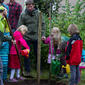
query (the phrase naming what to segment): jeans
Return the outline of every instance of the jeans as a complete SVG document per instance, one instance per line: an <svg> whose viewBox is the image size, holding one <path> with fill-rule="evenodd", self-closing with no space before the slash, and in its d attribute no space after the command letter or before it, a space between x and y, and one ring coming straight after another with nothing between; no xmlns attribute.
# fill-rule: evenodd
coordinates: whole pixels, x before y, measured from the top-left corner
<svg viewBox="0 0 85 85"><path fill-rule="evenodd" d="M80 77L79 65L70 65L71 76L70 81L70 85L75 85L76 84L77 85L79 81Z"/></svg>
<svg viewBox="0 0 85 85"><path fill-rule="evenodd" d="M31 43L33 46L34 52L35 58L36 56L36 63L37 61L37 40L33 41L26 41L29 47L30 46L31 47ZM30 72L30 58L31 57L28 58L24 57L24 64L25 70L26 72ZM29 55L30 56L30 53ZM31 49L31 48L30 48L30 49Z"/></svg>

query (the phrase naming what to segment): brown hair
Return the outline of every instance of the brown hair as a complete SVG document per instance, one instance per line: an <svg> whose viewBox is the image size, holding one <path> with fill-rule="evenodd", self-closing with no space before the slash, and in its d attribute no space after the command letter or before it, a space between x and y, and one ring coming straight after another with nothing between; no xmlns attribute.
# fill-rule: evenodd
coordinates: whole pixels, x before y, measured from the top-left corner
<svg viewBox="0 0 85 85"><path fill-rule="evenodd" d="M71 35L78 33L79 35L80 32L76 24L70 24L67 30Z"/></svg>

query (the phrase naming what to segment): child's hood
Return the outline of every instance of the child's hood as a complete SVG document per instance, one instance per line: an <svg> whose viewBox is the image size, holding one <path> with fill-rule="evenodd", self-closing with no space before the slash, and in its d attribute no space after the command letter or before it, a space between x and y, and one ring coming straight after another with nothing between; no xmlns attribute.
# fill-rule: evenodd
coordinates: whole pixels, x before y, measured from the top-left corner
<svg viewBox="0 0 85 85"><path fill-rule="evenodd" d="M15 31L13 35L15 39L19 39L23 37L22 33L19 31Z"/></svg>

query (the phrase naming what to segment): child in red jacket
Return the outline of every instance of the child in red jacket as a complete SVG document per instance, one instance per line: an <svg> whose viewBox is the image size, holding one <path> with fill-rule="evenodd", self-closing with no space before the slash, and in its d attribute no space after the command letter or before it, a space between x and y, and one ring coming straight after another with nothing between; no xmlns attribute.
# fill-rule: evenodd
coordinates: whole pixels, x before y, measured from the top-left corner
<svg viewBox="0 0 85 85"><path fill-rule="evenodd" d="M10 49L9 63L9 68L11 68L11 72L10 79L11 81L15 82L18 80L14 79L15 70L16 71L16 75L17 79L22 79L22 77L20 77L20 62L15 48L15 46L12 42L12 45ZM21 52L21 48L22 46L29 50L30 50L30 48L27 44L25 40L23 39L23 35L26 33L27 29L28 28L24 25L22 25L14 32L13 36L16 41L16 43L19 53Z"/></svg>
<svg viewBox="0 0 85 85"><path fill-rule="evenodd" d="M67 62L70 66L70 70L71 74L70 83L69 85L78 85L78 80L79 82L80 76L79 65L81 61L82 52L83 42L80 36L79 35L80 31L79 33L78 27L74 24L70 24L67 30L70 34L71 36L71 37L67 43L66 52L66 60Z"/></svg>

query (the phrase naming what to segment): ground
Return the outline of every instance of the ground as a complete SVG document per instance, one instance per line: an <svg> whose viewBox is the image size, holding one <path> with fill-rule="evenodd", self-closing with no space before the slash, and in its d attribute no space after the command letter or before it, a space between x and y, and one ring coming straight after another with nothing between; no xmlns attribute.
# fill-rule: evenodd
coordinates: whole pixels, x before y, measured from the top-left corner
<svg viewBox="0 0 85 85"><path fill-rule="evenodd" d="M69 78L68 79L64 79L66 78L59 80L60 79L55 79L52 75L51 83L49 84L49 72L44 70L40 75L41 81L40 80L40 85L69 85L68 83L69 83L70 74L69 73ZM38 85L37 82L38 81L34 79L38 79L36 77L36 71L34 70L32 70L31 73L32 76L34 76L34 78L29 78L24 81L20 81L16 83L10 83L8 82L3 85ZM85 69L82 69L81 76L80 80L79 85L85 85Z"/></svg>
<svg viewBox="0 0 85 85"><path fill-rule="evenodd" d="M60 79L54 78L53 74L52 76L51 74L51 81L50 81L49 80L49 72L46 70L45 70L41 72L40 75L40 85L64 85L69 85L67 84L68 80L69 79ZM23 81L20 81L16 83L8 82L5 83L5 85L38 85L37 82L37 74L36 70L32 70L30 74L32 74L30 75L34 77L30 77ZM50 83L50 84L48 83L50 82Z"/></svg>
<svg viewBox="0 0 85 85"><path fill-rule="evenodd" d="M20 81L16 83L5 83L5 85L38 85L37 82L37 80L33 79L32 80L28 80ZM40 85L65 85L69 85L67 84L62 82L58 82L54 80L51 80L50 84L49 83L49 81L44 79L45 80L42 80L40 81Z"/></svg>

